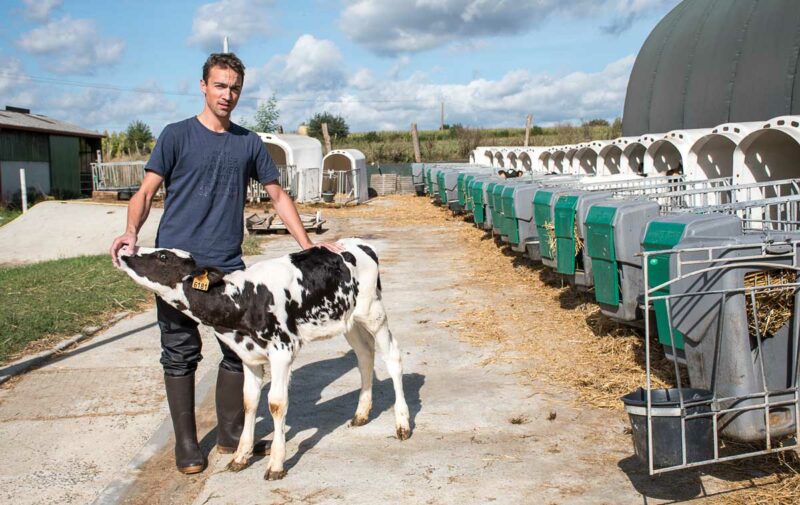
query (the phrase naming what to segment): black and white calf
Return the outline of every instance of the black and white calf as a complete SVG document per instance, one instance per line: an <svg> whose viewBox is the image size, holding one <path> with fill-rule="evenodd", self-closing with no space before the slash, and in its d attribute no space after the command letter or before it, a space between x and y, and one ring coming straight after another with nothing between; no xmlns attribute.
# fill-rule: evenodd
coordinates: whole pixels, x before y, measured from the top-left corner
<svg viewBox="0 0 800 505"><path fill-rule="evenodd" d="M235 472L246 467L253 448L256 411L260 398L264 365L269 362L271 373L271 385L268 395L269 407L275 427L266 479L278 479L284 477L285 443L284 428L288 402L288 389L291 365L300 347L307 341L343 334L356 353L362 384L358 405L351 424L357 426L365 423L371 410L375 344L379 347L394 385L396 429L397 437L402 440L410 436L409 413L403 392L400 350L389 329L381 296L377 256L371 247L359 239L348 239L338 242L346 250L337 254L322 248L314 248L279 258L257 263L246 269L226 274L212 268L198 267L190 254L180 250L139 248L134 254L121 253L120 267L139 284L155 292L168 303L198 322L213 328L217 336L239 355L245 366L244 397L245 421L239 445L229 468Z"/></svg>

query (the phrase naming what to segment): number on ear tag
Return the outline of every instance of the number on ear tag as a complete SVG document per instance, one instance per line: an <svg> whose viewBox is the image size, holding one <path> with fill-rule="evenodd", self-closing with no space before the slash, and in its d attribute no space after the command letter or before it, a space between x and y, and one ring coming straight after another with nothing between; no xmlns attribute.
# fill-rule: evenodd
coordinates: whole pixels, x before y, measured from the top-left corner
<svg viewBox="0 0 800 505"><path fill-rule="evenodd" d="M197 290L204 291L208 291L209 285L208 272L204 270L203 273L193 278L192 284L192 288Z"/></svg>

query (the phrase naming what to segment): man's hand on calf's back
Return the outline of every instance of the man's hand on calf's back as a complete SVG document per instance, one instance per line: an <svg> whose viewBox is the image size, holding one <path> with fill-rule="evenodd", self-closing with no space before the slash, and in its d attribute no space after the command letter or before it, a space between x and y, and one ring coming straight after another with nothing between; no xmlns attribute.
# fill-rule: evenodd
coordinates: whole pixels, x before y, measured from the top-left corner
<svg viewBox="0 0 800 505"><path fill-rule="evenodd" d="M324 248L332 252L336 253L340 253L345 250L342 246L337 243L325 242L314 244L310 247L319 247Z"/></svg>

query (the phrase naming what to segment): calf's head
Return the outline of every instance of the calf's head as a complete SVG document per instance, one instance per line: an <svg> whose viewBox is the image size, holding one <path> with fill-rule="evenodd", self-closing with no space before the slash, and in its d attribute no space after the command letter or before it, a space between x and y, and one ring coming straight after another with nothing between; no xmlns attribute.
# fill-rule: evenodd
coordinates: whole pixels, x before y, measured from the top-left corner
<svg viewBox="0 0 800 505"><path fill-rule="evenodd" d="M154 292L165 299L173 298L181 292L183 280L192 275L198 268L190 253L176 249L166 249L138 248L133 254L126 250L121 251L119 258L119 268L125 272L138 284Z"/></svg>

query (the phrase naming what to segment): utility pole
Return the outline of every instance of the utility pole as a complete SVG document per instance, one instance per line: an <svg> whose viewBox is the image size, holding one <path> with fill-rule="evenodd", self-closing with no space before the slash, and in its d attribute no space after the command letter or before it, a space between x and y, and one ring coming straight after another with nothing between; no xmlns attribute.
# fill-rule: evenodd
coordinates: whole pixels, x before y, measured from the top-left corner
<svg viewBox="0 0 800 505"><path fill-rule="evenodd" d="M444 108L445 106L444 101L442 101L441 104L440 126L440 130L444 130L444 120L445 112Z"/></svg>
<svg viewBox="0 0 800 505"><path fill-rule="evenodd" d="M529 114L527 116L524 142L524 146L527 147L529 146L530 132L531 127L532 123L532 116L533 115Z"/></svg>

